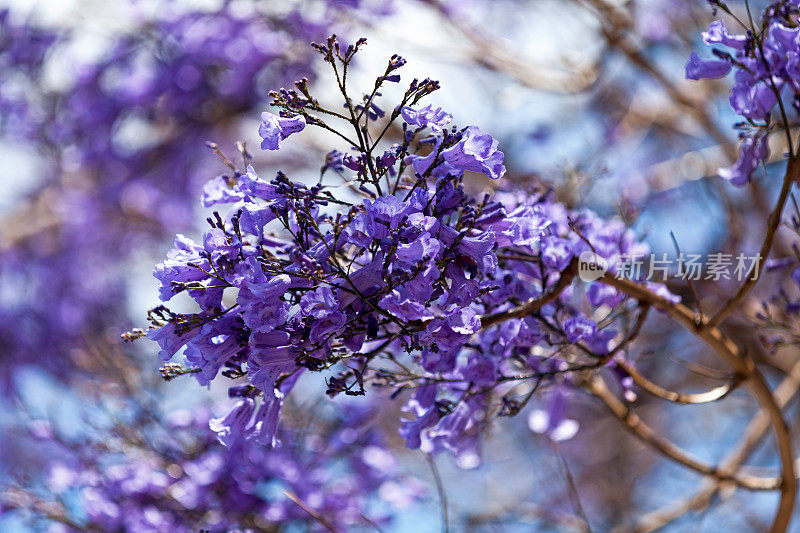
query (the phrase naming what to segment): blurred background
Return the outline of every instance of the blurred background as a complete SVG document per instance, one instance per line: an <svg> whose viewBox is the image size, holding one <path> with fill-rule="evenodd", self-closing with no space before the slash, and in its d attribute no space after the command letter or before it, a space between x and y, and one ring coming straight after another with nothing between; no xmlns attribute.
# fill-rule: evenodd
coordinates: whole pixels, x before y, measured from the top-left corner
<svg viewBox="0 0 800 533"><path fill-rule="evenodd" d="M318 95L331 85L308 44L335 32L346 42L368 37L351 82L368 87L391 53L408 58L403 78L432 77L443 87L428 100L454 114L457 124L476 124L499 140L508 171L501 183L471 183L475 190L551 188L567 206L592 208L604 216L622 216L657 254L732 252L757 250L778 185L780 162L760 170L753 186L738 190L716 176L736 158L736 117L726 101L730 80L686 81L682 69L691 51L704 47L699 35L714 18L708 2L697 0L425 0L51 1L0 1L0 221L0 491L0 531L82 530L96 501L78 489L89 482L76 473L109 476L108 457L158 457L217 446L204 428L189 430L185 420L223 415L232 403L224 389L205 391L188 379L161 380L154 342L123 343L121 333L146 325L146 311L157 303L157 284L151 274L177 232L197 236L208 213L198 201L202 183L226 170L205 143L210 140L232 154L236 140L249 143L258 169L282 169L295 180L314 180L328 147L310 131L279 152L257 151L259 114L268 108L267 92L307 75ZM667 461L630 437L594 398L577 395L569 412L582 426L576 438L557 444L528 429L528 410L513 419L500 419L486 441L480 465L457 465L449 456L436 457L434 470L424 454L405 450L396 428L376 417L383 447L395 456L392 474L373 475L379 501L366 494L364 506L395 516L379 526L384 531L441 531L442 493L453 531L578 531L591 530L760 531L768 526L778 495L723 489L691 509L682 502L708 487L702 478ZM756 407L741 390L722 403L681 407L641 393L635 400L637 412L656 429L694 455L716 464L736 446ZM693 339L654 314L630 357L665 387L688 391L708 389L728 377L724 365ZM786 261L760 283L760 293L725 331L763 363L774 385L795 373L794 321L778 321L791 342L775 343L769 327L750 327L756 307L779 291L786 267L796 262L791 232L780 233L774 256ZM362 407L327 399L310 386L293 410L300 422L311 409L329 421ZM736 284L691 287L675 282L669 287L691 305L715 307ZM117 487L118 505L159 491L148 484L169 469L157 462L139 481L149 488ZM748 450L748 463L767 469L777 463L769 437ZM283 528L292 532L320 527L290 501ZM120 525L118 530L183 530L144 519L138 526ZM372 409L399 411L393 401L372 399ZM771 150L777 162L783 153L779 141ZM798 390L789 383L787 399Z"/></svg>

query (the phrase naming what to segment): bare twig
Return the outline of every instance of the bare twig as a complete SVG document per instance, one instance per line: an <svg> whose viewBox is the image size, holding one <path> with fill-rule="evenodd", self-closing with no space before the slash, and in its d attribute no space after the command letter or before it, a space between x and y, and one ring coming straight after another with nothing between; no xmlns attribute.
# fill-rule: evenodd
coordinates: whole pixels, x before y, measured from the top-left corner
<svg viewBox="0 0 800 533"><path fill-rule="evenodd" d="M800 178L800 160L794 159L789 161L783 180L782 188L775 206L770 214L764 239L759 253L758 260L750 274L737 291L708 322L709 327L716 327L740 305L757 283L765 265L772 246L775 235L780 224L783 209L788 199L793 183Z"/></svg>
<svg viewBox="0 0 800 533"><path fill-rule="evenodd" d="M639 372L634 365L622 357L615 357L616 364L620 367L632 378L635 383L647 392L659 398L669 401L682 404L700 404L713 402L722 399L736 389L741 382L740 376L734 376L730 382L707 391L699 393L682 393L670 390L660 386L650 380Z"/></svg>
<svg viewBox="0 0 800 533"><path fill-rule="evenodd" d="M449 521L448 500L440 474L434 458L431 454L427 454L427 458L432 474L434 478L440 500L442 520L442 531L445 533L449 533Z"/></svg>
<svg viewBox="0 0 800 533"><path fill-rule="evenodd" d="M667 313L689 331L707 343L737 374L742 376L764 411L768 414L776 437L781 464L780 483L780 502L770 531L777 532L786 531L791 519L798 490L790 431L776 400L764 377L755 365L751 358L742 353L736 345L715 327L711 326L701 316L699 323L695 313L682 304L672 302L652 292L645 287L627 279L619 279L607 274L599 280L616 288L631 297L635 298Z"/></svg>
<svg viewBox="0 0 800 533"><path fill-rule="evenodd" d="M299 507L313 518L329 531L333 533L339 533L339 530L334 527L327 519L311 507L309 505L290 490L285 490L284 492L287 497Z"/></svg>
<svg viewBox="0 0 800 533"><path fill-rule="evenodd" d="M663 527L687 513L691 511L698 511L709 506L715 495L726 485L715 481L706 483L696 494L673 504L666 508L658 510L641 517L633 529L636 533L648 533ZM753 418L747 427L742 438L736 448L729 453L720 464L720 469L727 472L735 472L752 452L757 444L762 440L771 425L768 413L762 408ZM800 361L798 361L776 389L774 394L780 407L784 408L800 389Z"/></svg>

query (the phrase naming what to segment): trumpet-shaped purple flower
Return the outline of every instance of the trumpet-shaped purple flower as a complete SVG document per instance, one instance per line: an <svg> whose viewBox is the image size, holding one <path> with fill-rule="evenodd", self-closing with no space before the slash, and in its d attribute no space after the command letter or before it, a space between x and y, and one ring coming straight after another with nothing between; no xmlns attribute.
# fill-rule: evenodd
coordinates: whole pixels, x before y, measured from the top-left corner
<svg viewBox="0 0 800 533"><path fill-rule="evenodd" d="M261 116L262 120L258 133L262 140L261 146L262 150L279 150L281 141L286 139L292 134L302 131L306 127L306 122L304 117L300 115L290 118L280 117L268 112L264 112Z"/></svg>
<svg viewBox="0 0 800 533"><path fill-rule="evenodd" d="M697 53L693 52L690 56L689 62L686 64L685 71L687 79L696 80L714 78L720 78L724 76L730 71L732 66L729 60L717 59L707 60L701 59Z"/></svg>
<svg viewBox="0 0 800 533"><path fill-rule="evenodd" d="M402 107L401 114L406 124L421 129L429 126L434 132L439 132L452 122L452 115L448 113L439 107L435 107L428 105L417 110L408 106Z"/></svg>
<svg viewBox="0 0 800 533"><path fill-rule="evenodd" d="M470 126L463 132L461 140L457 145L442 152L443 160L456 168L484 174L495 180L502 177L506 170L503 164L504 154L497 149L499 142L489 135L481 133L479 128L475 126Z"/></svg>
<svg viewBox="0 0 800 533"><path fill-rule="evenodd" d="M720 177L730 181L735 185L744 185L750 178L760 163L765 162L769 156L769 149L767 136L761 136L759 137L747 137L742 143L739 149L739 155L733 166L719 170Z"/></svg>

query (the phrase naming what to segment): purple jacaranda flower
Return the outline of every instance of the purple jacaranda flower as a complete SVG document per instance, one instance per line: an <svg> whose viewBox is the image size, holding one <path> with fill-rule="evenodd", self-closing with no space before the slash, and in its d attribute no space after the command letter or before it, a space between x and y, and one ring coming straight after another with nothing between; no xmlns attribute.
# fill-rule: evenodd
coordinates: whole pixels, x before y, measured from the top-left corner
<svg viewBox="0 0 800 533"><path fill-rule="evenodd" d="M430 127L434 132L439 132L452 122L452 115L446 112L441 107L435 107L428 105L417 110L408 106L403 107L401 111L401 115L406 123L410 126L420 129Z"/></svg>
<svg viewBox="0 0 800 533"><path fill-rule="evenodd" d="M433 294L435 289L434 282L441 276L441 272L434 264L429 264L414 276L414 278L404 283L402 286L408 293L411 298L420 302L429 300Z"/></svg>
<svg viewBox="0 0 800 533"><path fill-rule="evenodd" d="M248 359L248 380L267 394L271 394L277 379L282 373L295 367L294 361L298 351L290 345L289 335L284 331L274 330L268 333L256 333L251 335L249 341L250 353Z"/></svg>
<svg viewBox="0 0 800 533"><path fill-rule="evenodd" d="M703 40L708 44L720 44L739 50L744 50L746 39L746 35L730 35L727 30L723 21L717 20L711 23L707 32L703 32L702 35Z"/></svg>
<svg viewBox="0 0 800 533"><path fill-rule="evenodd" d="M237 297L237 304L242 308L242 317L246 325L255 331L266 333L285 322L288 316L289 304L282 299L291 284L290 276L282 274L267 279L262 273L255 280L245 282Z"/></svg>
<svg viewBox="0 0 800 533"><path fill-rule="evenodd" d="M386 169L392 167L395 163L397 159L399 153L401 149L401 145L395 144L384 152L382 155L376 158L378 169Z"/></svg>
<svg viewBox="0 0 800 533"><path fill-rule="evenodd" d="M506 215L502 216L501 204L496 210L500 215L496 221L487 220L495 234L498 246L519 246L532 247L538 243L542 236L544 231L551 223L536 207L522 204Z"/></svg>
<svg viewBox="0 0 800 533"><path fill-rule="evenodd" d="M400 435L406 440L406 446L411 449L419 449L422 443L421 434L424 430L437 424L441 418L438 405L436 403L437 387L433 384L423 385L416 389L403 407L403 411L411 413L415 418L414 420L401 420Z"/></svg>
<svg viewBox="0 0 800 533"><path fill-rule="evenodd" d="M437 425L426 432L426 436L434 449L447 449L454 454L458 466L465 469L476 468L480 463L480 457L478 451L478 438L481 428L482 414L486 407L479 396L457 404L450 414L442 419Z"/></svg>
<svg viewBox="0 0 800 533"><path fill-rule="evenodd" d="M549 268L562 271L568 266L573 256L573 249L572 245L568 239L563 238L553 235L548 235L541 240L541 253L543 263Z"/></svg>
<svg viewBox="0 0 800 533"><path fill-rule="evenodd" d="M234 315L225 315L219 319L208 322L203 325L199 333L186 344L185 357L192 367L201 371L193 375L201 385L207 385L215 377L222 366L237 353L243 349L239 338L238 317Z"/></svg>
<svg viewBox="0 0 800 533"><path fill-rule="evenodd" d="M594 353L601 356L607 355L611 350L610 343L617 335L617 330L608 328L598 330L584 339L584 342L589 349Z"/></svg>
<svg viewBox="0 0 800 533"><path fill-rule="evenodd" d="M770 24L768 37L765 41L765 45L769 48L776 51L779 55L785 55L786 53L796 51L798 47L798 35L800 35L800 28L794 27L788 27L779 22L773 22Z"/></svg>
<svg viewBox="0 0 800 533"><path fill-rule="evenodd" d="M363 248L367 248L373 241L374 237L372 234L372 224L367 214L361 213L355 217L347 227L345 231L344 239L349 243L354 244Z"/></svg>
<svg viewBox="0 0 800 533"><path fill-rule="evenodd" d="M407 212L409 207L406 203L402 202L393 196L385 196L372 201L364 200L365 213L370 224L371 236L376 239L382 239L389 235L390 231L396 230L401 220Z"/></svg>
<svg viewBox="0 0 800 533"><path fill-rule="evenodd" d="M306 293L300 300L300 306L302 314L310 318L312 324L309 336L309 340L314 343L322 341L338 330L344 323L346 319L346 315L338 310L338 302L334 293L330 287L323 286L311 292Z"/></svg>
<svg viewBox="0 0 800 533"><path fill-rule="evenodd" d="M179 349L200 332L200 328L195 328L179 334L174 323L168 323L159 328L149 330L147 334L147 338L158 343L161 349L159 353L159 359L165 362L170 360Z"/></svg>
<svg viewBox="0 0 800 533"><path fill-rule="evenodd" d="M279 117L269 112L265 112L261 114L262 121L258 130L259 136L263 139L260 147L264 150L278 150L280 147L280 142L284 140L294 133L300 132L305 128L306 124L305 118L301 115L289 118L283 117Z"/></svg>
<svg viewBox="0 0 800 533"><path fill-rule="evenodd" d="M175 237L174 247L168 254L166 259L162 261L155 267L153 275L160 283L159 293L162 301L168 301L174 296L173 283L184 283L202 281L209 277L206 273L210 268L208 261L199 255L204 249L190 239L180 234Z"/></svg>
<svg viewBox="0 0 800 533"><path fill-rule="evenodd" d="M209 419L209 428L217 434L219 442L225 446L231 446L238 440L244 438L246 429L251 423L252 416L255 411L255 401L251 398L244 398L238 401L224 417Z"/></svg>
<svg viewBox="0 0 800 533"><path fill-rule="evenodd" d="M268 204L264 205L251 203L244 203L241 207L241 214L239 217L239 223L242 230L253 235L259 236L260 240L263 240L265 226L277 218L272 206Z"/></svg>
<svg viewBox="0 0 800 533"><path fill-rule="evenodd" d="M597 330L597 324L583 315L577 314L569 318L564 323L564 328L568 341L572 343L576 343L595 334Z"/></svg>
<svg viewBox="0 0 800 533"><path fill-rule="evenodd" d="M451 331L457 334L464 335L471 335L478 331L481 327L481 321L474 309L467 307L462 308L457 308L447 314L447 324Z"/></svg>
<svg viewBox="0 0 800 533"><path fill-rule="evenodd" d="M249 437L261 444L270 447L278 446L280 442L277 436L277 429L284 396L281 391L274 390L272 394L267 394L254 417L253 424Z"/></svg>
<svg viewBox="0 0 800 533"><path fill-rule="evenodd" d="M479 386L489 386L497 381L498 363L496 358L486 354L472 353L469 357L466 365L459 370L462 376L469 381Z"/></svg>
<svg viewBox="0 0 800 533"><path fill-rule="evenodd" d="M424 303L412 300L408 297L404 298L399 291L395 289L380 300L379 306L400 319L406 321L428 320L433 318L433 314L427 308Z"/></svg>
<svg viewBox="0 0 800 533"><path fill-rule="evenodd" d="M203 247L205 251L209 253L213 262L215 263L224 257L229 258L238 254L241 246L239 241L232 236L225 233L225 231L217 227L207 230L203 235Z"/></svg>
<svg viewBox="0 0 800 533"><path fill-rule="evenodd" d="M752 174L760 163L765 162L769 156L769 148L767 135L750 137L744 139L739 149L739 156L733 166L718 171L720 177L728 180L735 185L741 186L748 182Z"/></svg>
<svg viewBox="0 0 800 533"><path fill-rule="evenodd" d="M275 200L280 198L276 185L267 182L259 177L252 166L248 165L246 173L240 176L235 187L236 191L240 193L244 198L251 199L250 197L255 197L267 200Z"/></svg>
<svg viewBox="0 0 800 533"><path fill-rule="evenodd" d="M340 308L343 309L359 299L358 295L371 295L378 291L385 283L383 264L384 256L382 252L378 252L372 260L366 265L353 272L350 276L350 280L358 294L354 295L351 291L338 291L337 297L340 303ZM337 279L337 283L342 281Z"/></svg>
<svg viewBox="0 0 800 533"><path fill-rule="evenodd" d="M482 134L477 126L470 126L464 131L460 142L454 146L443 151L442 156L446 162L459 169L482 173L493 179L498 179L504 175L506 169L503 164L504 154L497 149L499 142L487 134Z"/></svg>
<svg viewBox="0 0 800 533"><path fill-rule="evenodd" d="M530 429L536 433L543 434L555 442L559 442L571 439L576 435L579 429L579 424L574 420L566 418L566 394L561 387L557 387L553 392L550 398L547 410L541 410L537 409L530 412L528 419L528 425Z"/></svg>
<svg viewBox="0 0 800 533"><path fill-rule="evenodd" d="M468 307L455 307L443 318L436 318L429 322L420 337L421 341L428 346L422 356L422 364L429 372L444 372L452 370L455 365L455 358L459 348L465 344L473 334L481 329L481 321L474 310Z"/></svg>
<svg viewBox="0 0 800 533"><path fill-rule="evenodd" d="M330 169L335 171L340 172L344 170L343 159L343 154L338 150L331 150L326 156L325 163L322 168L324 170Z"/></svg>
<svg viewBox="0 0 800 533"><path fill-rule="evenodd" d="M463 256L469 257L484 273L491 274L495 271L497 264L496 256L492 252L495 242L495 234L491 231L487 231L475 236L467 237L463 237L456 247L456 251Z"/></svg>
<svg viewBox="0 0 800 533"><path fill-rule="evenodd" d="M525 380L531 372L539 372L550 385L575 362L565 357L564 342L552 329L563 325L565 337L598 355L606 355L618 332L612 327L618 316L605 317L602 331L590 318L600 305L623 304L625 296L592 288L590 298L571 284L536 313L507 319L502 314L557 288L554 282L575 256L595 246L603 258L638 252L641 244L623 221L607 221L587 210L576 211L554 201L551 193L504 193L474 199L465 184L464 172L480 172L497 179L505 169L497 141L475 127L443 129L450 119L431 109L408 112L403 144L378 156L370 150L342 159L342 166L358 169L359 175L347 185L368 199L359 204L350 193L340 196L323 171L317 184L293 182L281 172L268 185L251 170L235 179L233 190L241 195L225 218L218 217L197 255L201 260L209 256L208 276L185 288L202 309L220 301L219 308L188 318L200 322L208 315L212 327L187 343L190 360L206 381L225 366L224 377L249 379L247 387L238 382L231 394L238 398L272 398L277 387L284 394L300 376L324 371L327 395L362 395L373 386L406 388L432 387L415 400L414 419L403 422L401 432L409 445L433 453L451 451L462 465L477 465L481 435L492 412L489 394L513 375ZM279 406L264 403L243 430L250 433L260 422L268 443L275 435ZM288 116L309 108L303 81L296 91L281 90L274 103ZM219 294L204 296L190 291L202 290L205 283L218 283L237 304L223 308ZM378 361L402 365L415 375L397 381ZM424 122L432 135L417 139L417 129ZM269 223L280 235L263 231ZM273 131L277 147L283 137ZM400 165L395 155L409 157Z"/></svg>
<svg viewBox="0 0 800 533"><path fill-rule="evenodd" d="M395 254L400 264L408 268L413 269L421 262L435 260L441 249L441 245L439 241L426 232L421 235L413 241L408 243L402 243L398 245Z"/></svg>
<svg viewBox="0 0 800 533"><path fill-rule="evenodd" d="M774 89L768 83L753 79L753 77L750 73L743 70L737 70L735 77L735 82L731 90L729 101L732 108L739 114L752 120L764 120L777 102L777 98Z"/></svg>
<svg viewBox="0 0 800 533"><path fill-rule="evenodd" d="M406 446L410 449L420 449L422 442L422 432L427 429L435 425L440 421L441 417L438 407L434 405L423 414L412 420L402 420L399 432L400 436L405 440Z"/></svg>
<svg viewBox="0 0 800 533"><path fill-rule="evenodd" d="M349 169L359 173L363 171L366 167L366 158L365 154L360 154L356 155L350 154L344 154L342 157L342 162L343 166Z"/></svg>
<svg viewBox="0 0 800 533"><path fill-rule="evenodd" d="M431 150L430 153L424 156L420 155L409 155L405 160L406 164L410 165L416 174L418 174L423 177L437 159L437 152L443 141L442 137L438 136L433 139L434 145Z"/></svg>
<svg viewBox="0 0 800 533"><path fill-rule="evenodd" d="M439 227L439 222L437 218L426 215L420 212L414 212L408 215L405 225L409 228L406 233L406 236L413 232L413 235L417 236L423 233L428 233L434 236L437 232Z"/></svg>
<svg viewBox="0 0 800 533"><path fill-rule="evenodd" d="M626 296L613 287L603 283L596 282L591 284L587 292L587 297L591 305L598 307L602 305L606 305L610 307L614 307L620 304Z"/></svg>
<svg viewBox="0 0 800 533"><path fill-rule="evenodd" d="M201 199L202 207L210 207L216 204L237 202L243 198L243 195L236 191L229 182L228 176L217 176L204 184Z"/></svg>
<svg viewBox="0 0 800 533"><path fill-rule="evenodd" d="M685 68L686 79L694 80L720 78L726 75L731 70L732 66L730 61L723 59L713 59L707 60L701 59L696 52L692 52L689 60Z"/></svg>

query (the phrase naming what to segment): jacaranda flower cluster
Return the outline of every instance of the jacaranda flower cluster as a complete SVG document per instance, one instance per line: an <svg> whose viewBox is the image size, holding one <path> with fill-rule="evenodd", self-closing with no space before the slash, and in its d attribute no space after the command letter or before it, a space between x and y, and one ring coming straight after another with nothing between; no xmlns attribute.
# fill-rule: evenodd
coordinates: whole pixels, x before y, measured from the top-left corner
<svg viewBox="0 0 800 533"><path fill-rule="evenodd" d="M173 372L193 374L203 386L222 377L247 379L247 386L234 385L230 393L243 399L227 419L212 426L223 442L235 436L274 445L282 403L302 373L326 371L327 394L363 395L368 384L409 396L405 408L412 416L401 423L400 432L409 447L453 451L465 466L478 460L480 434L494 414L513 415L523 406L508 390L519 381L569 382L570 371L605 366L621 334L608 311L625 303L623 295L597 281L584 294L571 285L576 257L590 251L604 258L641 255L647 250L621 221L605 221L589 211L570 211L544 193L471 196L463 186L467 172L499 180L506 171L497 141L477 127L457 128L446 111L417 103L439 85L431 80L412 80L398 104L385 111L376 103L384 84L400 82L397 72L406 61L395 55L364 99L352 100L345 82L349 64L365 40L343 49L334 37L315 47L332 69L344 101L343 112L323 107L311 94L306 80L271 94L278 114L265 113L259 133L264 149L276 149L307 127L320 127L346 143L348 151L331 151L316 184L298 183L281 173L265 180L251 165L240 171L226 158L233 172L208 181L202 199L204 206L230 205L224 213L214 212L199 242L179 234L170 255L154 269L163 302L185 292L200 306L196 313L182 315L161 306L149 312L153 327L146 335L161 345L160 359L167 362L183 347L186 365ZM586 357L580 360L559 356L567 345L581 345ZM382 142L392 127L397 131L397 143ZM350 125L349 133L333 123Z"/></svg>

